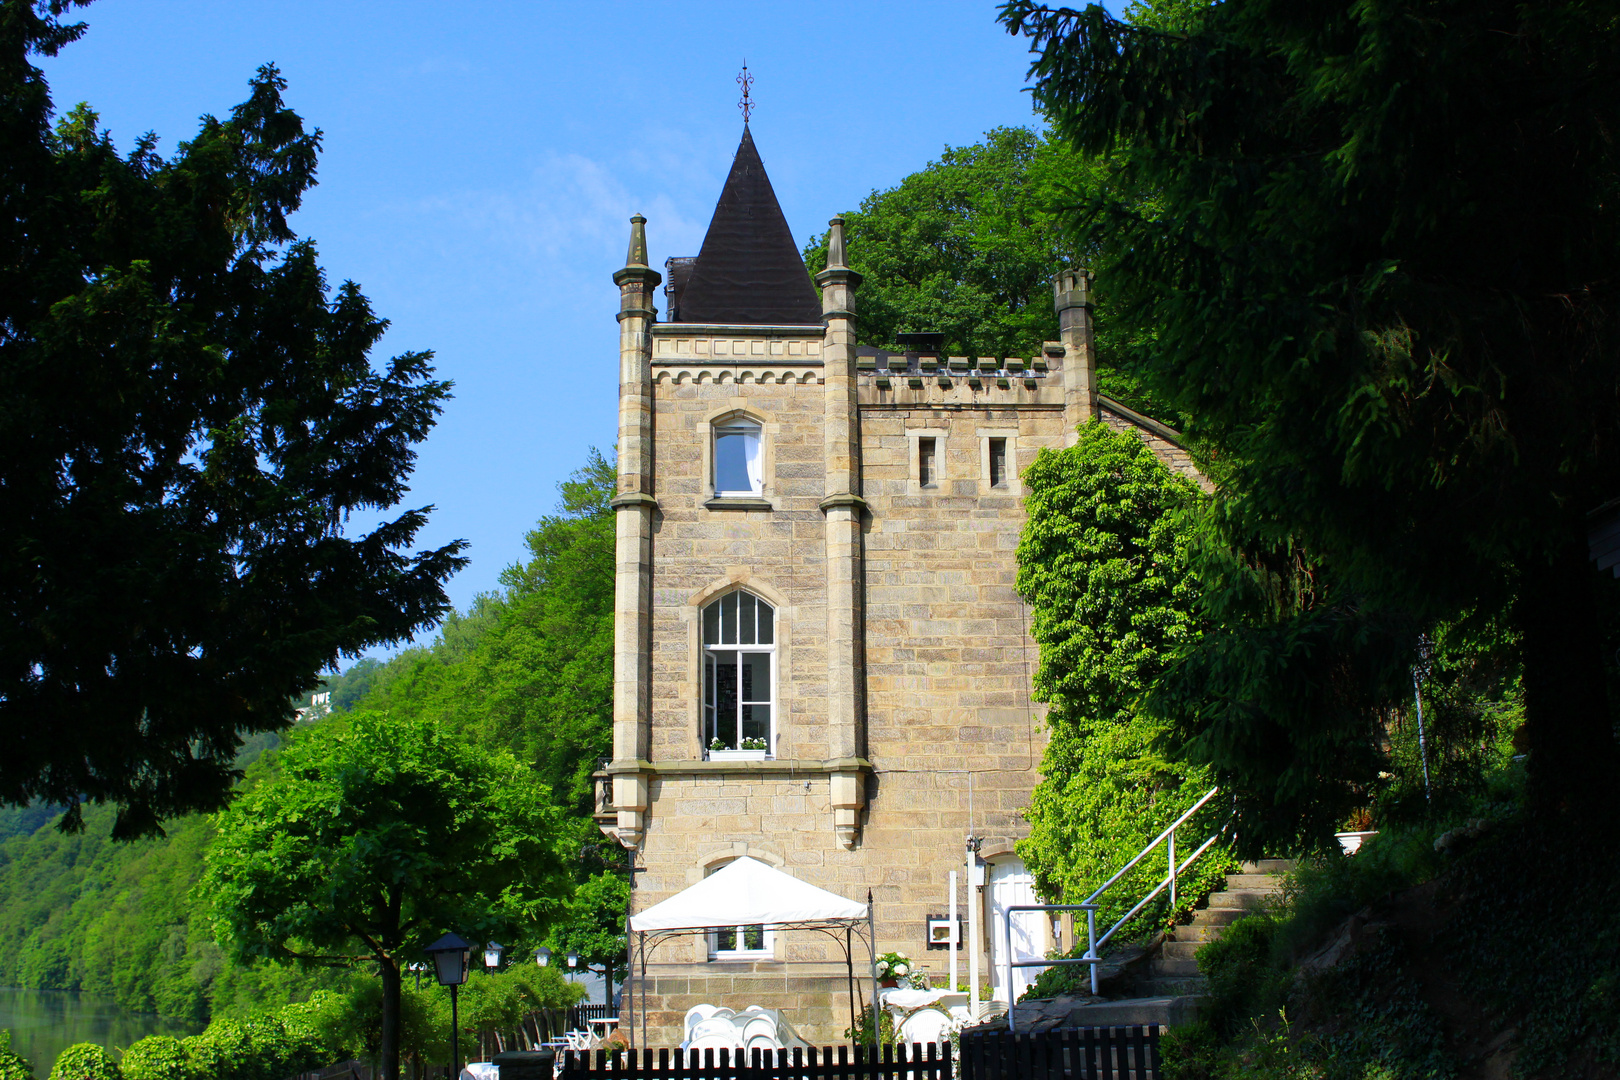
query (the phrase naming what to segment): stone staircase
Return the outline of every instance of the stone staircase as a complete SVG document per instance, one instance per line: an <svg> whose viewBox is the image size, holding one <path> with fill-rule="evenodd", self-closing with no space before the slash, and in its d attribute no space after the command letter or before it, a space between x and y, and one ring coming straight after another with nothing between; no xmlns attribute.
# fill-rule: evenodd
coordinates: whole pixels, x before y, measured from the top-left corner
<svg viewBox="0 0 1620 1080"><path fill-rule="evenodd" d="M1195 1020L1205 987L1194 955L1203 944L1219 938L1228 924L1259 908L1281 888L1282 875L1294 867L1292 860L1266 859L1241 865L1239 872L1227 876L1225 889L1211 894L1203 907L1195 910L1191 923L1177 927L1148 962L1144 975L1134 980L1130 997L1075 1008L1069 1015L1069 1023L1079 1026L1183 1024Z"/></svg>

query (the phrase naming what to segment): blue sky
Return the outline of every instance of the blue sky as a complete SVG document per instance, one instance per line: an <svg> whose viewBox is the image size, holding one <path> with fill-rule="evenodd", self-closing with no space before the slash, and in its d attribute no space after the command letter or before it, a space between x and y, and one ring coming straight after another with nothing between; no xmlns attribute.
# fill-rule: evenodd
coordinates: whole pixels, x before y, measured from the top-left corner
<svg viewBox="0 0 1620 1080"><path fill-rule="evenodd" d="M736 75L745 56L755 78L753 132L789 223L801 244L831 217L993 127L1034 123L1024 83L1028 46L1000 29L986 0L899 3L490 3L102 0L82 12L89 33L57 58L42 60L59 111L87 100L125 151L142 131L156 131L162 153L195 132L199 115L229 113L258 65L274 61L288 78L288 102L325 135L319 183L294 221L299 234L315 239L330 280L354 279L392 324L378 357L422 347L436 351L439 374L456 382L455 398L421 451L408 505L436 505L423 545L467 538L472 563L449 584L457 607L497 585L500 569L524 557L523 533L556 505L556 483L581 464L590 445L610 451L615 438L617 343L615 269L623 264L630 213L646 214L652 260L696 254L741 131Z"/></svg>

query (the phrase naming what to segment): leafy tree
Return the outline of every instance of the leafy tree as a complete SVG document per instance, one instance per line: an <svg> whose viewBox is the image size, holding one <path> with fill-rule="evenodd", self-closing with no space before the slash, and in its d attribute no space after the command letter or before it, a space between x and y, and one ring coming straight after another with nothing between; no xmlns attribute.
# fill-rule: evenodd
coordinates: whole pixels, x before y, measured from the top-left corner
<svg viewBox="0 0 1620 1080"><path fill-rule="evenodd" d="M1094 422L1083 428L1078 445L1059 451L1043 450L1025 473L1029 516L1018 550L1018 590L1033 606L1031 633L1041 647L1034 693L1049 704L1050 740L1028 812L1032 833L1017 845L1044 896L1078 899L1098 887L1211 787L1211 771L1169 758L1162 745L1166 724L1140 713L1139 700L1181 646L1197 635L1197 584L1187 565L1188 515L1199 494L1191 482L1170 472L1137 436ZM1162 860L1135 869L1122 887L1105 897L1099 927L1110 925L1163 877ZM1203 861L1183 887L1188 903L1227 866L1217 854ZM1195 818L1194 830L1214 831L1230 806L1224 799Z"/></svg>
<svg viewBox="0 0 1620 1080"><path fill-rule="evenodd" d="M564 955L570 951L576 952L587 969L603 974L610 1001L616 979L623 979L627 944L624 927L631 893L627 875L610 869L593 875L577 886L561 920L554 928L549 944L557 954Z"/></svg>
<svg viewBox="0 0 1620 1080"><path fill-rule="evenodd" d="M343 535L348 515L393 507L450 386L431 378L430 353L408 352L373 369L370 353L386 326L352 282L330 290L311 243L296 239L287 222L314 181L319 138L282 102L283 78L269 65L252 78L249 98L223 120L204 116L198 134L165 160L147 134L125 158L82 104L52 129L50 91L30 55L53 55L85 29L58 20L71 1L4 0L0 24L0 396L0 728L0 800L20 805L36 798L67 805L63 828L82 827L81 801L116 803L118 837L157 832L160 819L224 803L241 735L286 727L292 705L335 660L434 624L447 606L441 583L462 564L460 543L409 555L428 509L411 510L359 537Z"/></svg>
<svg viewBox="0 0 1620 1080"><path fill-rule="evenodd" d="M859 293L859 342L893 350L901 332L942 332L947 355L1035 356L1045 341L1057 339L1058 325L1052 302L1052 280L1063 266L1094 261L1101 247L1094 239L1070 234L1063 225L1073 207L1117 186L1115 169L1110 162L1080 156L1062 142L1025 128L1000 127L987 133L982 144L946 148L939 159L885 191L874 191L857 210L844 212L850 264L866 276ZM1135 356L1151 338L1151 329L1120 319L1103 292L1096 322L1102 391L1173 423L1178 420L1130 374ZM826 265L828 237L825 233L808 244L803 254L812 275Z"/></svg>
<svg viewBox="0 0 1620 1080"><path fill-rule="evenodd" d="M1331 581L1199 645L1222 656L1218 708L1182 713L1193 750L1229 778L1248 777L1261 804L1291 798L1286 786L1313 788L1337 746L1376 736L1365 715L1395 694L1425 626L1465 617L1509 619L1520 643L1532 800L1541 812L1598 807L1619 764L1605 682L1604 628L1611 620L1612 590L1586 562L1586 513L1620 492L1619 247L1620 18L1609 5L1478 0L1392 0L1376 4L1305 6L1277 0L1230 0L1191 14L1181 32L1124 24L1094 5L1078 12L1014 0L1000 9L1005 27L1032 38L1037 101L1079 152L1118 155L1126 184L1154 191L1158 213L1097 197L1076 222L1106 244L1107 285L1131 320L1159 328L1144 375L1224 462L1215 521L1256 593L1293 588L1321 567ZM1341 687L1363 698L1358 733L1340 723L1346 710L1312 710ZM1338 778L1364 784L1377 754L1338 755Z"/></svg>
<svg viewBox="0 0 1620 1080"><path fill-rule="evenodd" d="M430 722L361 711L295 732L279 759L279 770L233 803L219 818L203 888L215 900L220 938L239 962L275 957L331 966L376 965L382 987L380 1051L385 1076L399 1075L400 964L421 957L421 949L452 926L471 940L541 936L565 889L563 849L571 834L544 790L512 756L460 742Z"/></svg>
<svg viewBox="0 0 1620 1080"><path fill-rule="evenodd" d="M509 748L543 780L560 786L550 797L574 813L577 828L591 837L589 772L608 746L611 706L612 520L606 505L615 480L612 465L597 457L563 486L563 505L530 535L534 560L508 571L513 583L498 597L482 597L433 643L409 649L388 661L363 660L327 683L340 710L388 710L396 716L424 718L493 749ZM170 824L168 836L116 844L109 840L115 810L109 806L87 808L85 831L71 835L47 828L62 808L0 811L1 830L19 834L0 843L0 984L79 990L113 997L125 1007L199 1021L299 999L332 978L285 963L238 964L221 952L213 937L206 895L196 889L214 831L211 818L193 815ZM236 762L257 783L277 768L274 753L250 768L254 749L272 750L277 736L267 733L247 741ZM588 857L574 868L583 881L592 863Z"/></svg>
<svg viewBox="0 0 1620 1080"><path fill-rule="evenodd" d="M893 345L896 332L944 332L950 351L974 355L1029 355L1058 334L1051 299L1051 279L1075 254L1054 213L1057 190L1054 162L1064 151L1028 129L1003 127L990 131L982 144L946 148L940 158L888 191L871 193L858 210L844 214L852 264L866 276L861 292L860 339L872 345ZM805 249L805 257L812 274L825 266L827 241L825 233Z"/></svg>
<svg viewBox="0 0 1620 1080"><path fill-rule="evenodd" d="M409 650L374 675L370 705L403 715L424 716L451 727L484 746L504 746L531 763L558 803L583 816L592 812L591 772L611 748L614 522L609 503L616 490L614 463L592 449L583 467L562 483L560 512L543 517L525 539L532 558L502 572L503 596L484 598L461 622L467 633L445 632L431 650Z"/></svg>

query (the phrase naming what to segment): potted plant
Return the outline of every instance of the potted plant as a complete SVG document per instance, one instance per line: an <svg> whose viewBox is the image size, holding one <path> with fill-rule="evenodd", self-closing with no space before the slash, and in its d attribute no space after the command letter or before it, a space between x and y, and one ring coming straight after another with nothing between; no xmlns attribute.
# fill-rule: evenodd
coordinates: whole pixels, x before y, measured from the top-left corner
<svg viewBox="0 0 1620 1080"><path fill-rule="evenodd" d="M908 988L912 985L910 978L912 967L912 962L909 957L897 952L886 952L877 958L873 966L881 987L892 988Z"/></svg>

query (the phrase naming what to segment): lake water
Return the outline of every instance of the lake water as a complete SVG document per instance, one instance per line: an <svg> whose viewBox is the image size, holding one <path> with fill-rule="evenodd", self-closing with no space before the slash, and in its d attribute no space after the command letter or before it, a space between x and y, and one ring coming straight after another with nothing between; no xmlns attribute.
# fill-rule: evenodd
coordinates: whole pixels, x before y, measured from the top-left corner
<svg viewBox="0 0 1620 1080"><path fill-rule="evenodd" d="M0 988L0 1027L12 1031L12 1049L31 1062L36 1080L45 1080L59 1052L67 1046L82 1042L96 1043L109 1048L114 1055L140 1039L153 1034L181 1037L199 1032L204 1025L191 1024L124 1008L111 999L76 992Z"/></svg>

